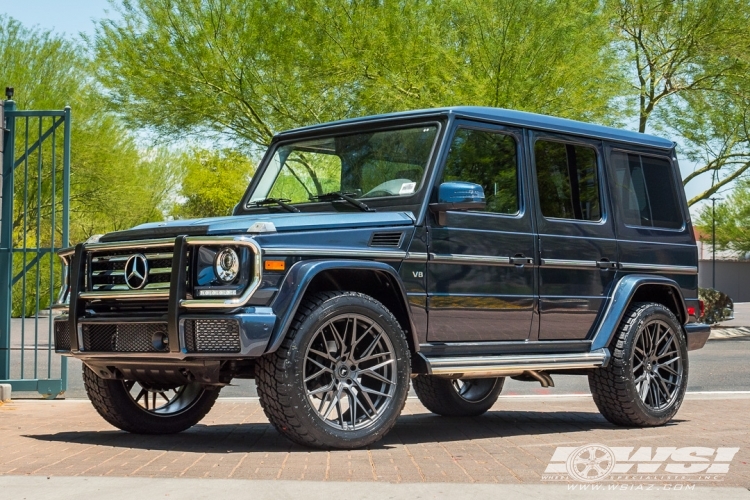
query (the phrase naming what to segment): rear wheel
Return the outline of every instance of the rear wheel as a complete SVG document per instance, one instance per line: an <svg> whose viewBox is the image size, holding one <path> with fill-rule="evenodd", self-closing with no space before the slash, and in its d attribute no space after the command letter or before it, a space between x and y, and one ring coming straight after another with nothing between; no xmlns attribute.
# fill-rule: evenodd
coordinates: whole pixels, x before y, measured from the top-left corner
<svg viewBox="0 0 750 500"><path fill-rule="evenodd" d="M462 417L478 416L489 410L497 400L504 384L504 378L462 379L447 379L426 375L420 375L413 379L413 386L419 399L426 408L432 412L443 416Z"/></svg>
<svg viewBox="0 0 750 500"><path fill-rule="evenodd" d="M134 380L113 380L100 378L91 369L84 365L83 374L84 383L88 396L98 413L108 422L119 429L134 433L145 434L167 434L181 432L198 423L208 412L215 402L220 392L219 388L207 388L197 383L190 383L182 386L170 385L157 386L138 382Z"/></svg>
<svg viewBox="0 0 750 500"><path fill-rule="evenodd" d="M616 425L643 427L663 425L673 418L682 403L686 391L688 376L688 362L686 340L679 322L669 308L657 303L637 303L626 312L612 345L612 358L607 367L597 369L589 374L589 384L594 400L603 416Z"/></svg>

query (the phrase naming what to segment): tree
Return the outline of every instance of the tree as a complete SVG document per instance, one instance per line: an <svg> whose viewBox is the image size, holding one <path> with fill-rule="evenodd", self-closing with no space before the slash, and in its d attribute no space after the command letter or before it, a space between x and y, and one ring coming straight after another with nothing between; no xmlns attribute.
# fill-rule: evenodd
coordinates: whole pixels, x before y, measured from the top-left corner
<svg viewBox="0 0 750 500"><path fill-rule="evenodd" d="M124 0L119 7L120 19L103 21L90 43L96 55L98 80L105 86L112 110L128 109L123 118L136 127L144 127L166 138L183 138L190 133L203 139L219 136L248 151L268 144L275 131L341 118L400 110L459 104L501 106L613 123L620 117L612 102L621 91L617 83L622 81L611 50L612 34L597 0L518 2L514 0L429 2L405 0L359 1L337 0Z"/></svg>
<svg viewBox="0 0 750 500"><path fill-rule="evenodd" d="M239 152L225 149L216 151L196 149L181 154L182 181L178 197L183 201L176 205L173 211L175 216L189 218L231 215L234 206L239 202L247 187L255 168L251 161Z"/></svg>
<svg viewBox="0 0 750 500"><path fill-rule="evenodd" d="M686 157L700 165L682 181L686 184L705 174L711 175L711 186L688 201L690 205L707 198L738 178L750 168L750 139L746 125L750 101L750 79L746 78L750 67L747 50L750 45L750 4L741 0L615 0L609 2L620 37L619 49L632 66L634 96L637 102L639 132L645 132L649 129L670 131L684 138Z"/></svg>
<svg viewBox="0 0 750 500"><path fill-rule="evenodd" d="M729 195L725 201L717 203L715 209L716 235L716 245L718 249L734 252L740 256L744 256L750 253L750 179L746 178L739 180L733 193ZM704 234L712 234L714 219L711 204L705 204L699 214L696 225Z"/></svg>

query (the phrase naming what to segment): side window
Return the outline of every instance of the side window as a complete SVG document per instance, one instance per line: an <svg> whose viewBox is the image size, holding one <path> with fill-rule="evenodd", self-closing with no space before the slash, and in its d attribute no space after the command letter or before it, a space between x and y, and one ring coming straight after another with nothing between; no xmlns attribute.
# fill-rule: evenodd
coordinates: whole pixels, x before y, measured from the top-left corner
<svg viewBox="0 0 750 500"><path fill-rule="evenodd" d="M601 220L601 211L596 152L593 148L544 140L537 140L534 147L537 180L542 214L548 218L556 218L595 221Z"/></svg>
<svg viewBox="0 0 750 500"><path fill-rule="evenodd" d="M679 199L676 192L674 174L671 164L667 159L620 152L616 152L611 155L615 174L615 191L618 195L623 213L624 222L628 225L678 229L683 226L683 217L681 213Z"/></svg>
<svg viewBox="0 0 750 500"><path fill-rule="evenodd" d="M443 175L443 181L464 181L478 184L483 187L487 203L486 211L505 214L516 214L519 210L518 183L518 168L517 145L513 137L505 134L471 129L459 129L453 139Z"/></svg>

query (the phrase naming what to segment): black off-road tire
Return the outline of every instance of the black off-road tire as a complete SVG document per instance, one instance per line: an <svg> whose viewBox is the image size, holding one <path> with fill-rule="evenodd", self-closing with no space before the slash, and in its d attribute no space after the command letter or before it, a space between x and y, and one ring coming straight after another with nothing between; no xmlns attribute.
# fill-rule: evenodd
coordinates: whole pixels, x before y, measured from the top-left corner
<svg viewBox="0 0 750 500"><path fill-rule="evenodd" d="M495 404L502 390L505 378L503 377L488 379L475 379L489 385L483 393L473 400L462 397L454 384L453 380L427 375L418 375L412 382L415 391L421 403L431 412L445 417L475 417L483 414Z"/></svg>
<svg viewBox="0 0 750 500"><path fill-rule="evenodd" d="M351 449L364 447L377 441L390 431L404 407L409 387L411 367L410 353L404 332L396 319L387 308L370 296L353 292L321 292L308 296L300 305L291 326L277 351L259 358L256 365L256 382L261 405L267 417L277 430L293 442L309 447ZM326 424L309 402L303 379L306 349L318 330L331 319L347 313L363 315L376 322L388 337L393 347L396 367L395 393L381 415L370 427L356 430L340 430Z"/></svg>
<svg viewBox="0 0 750 500"><path fill-rule="evenodd" d="M194 399L182 410L173 414L161 415L149 412L137 404L130 395L122 380L103 379L94 373L88 366L84 365L83 370L83 381L88 396L95 409L110 424L120 429L131 433L142 434L170 434L182 432L198 423L209 412L219 395L220 389L216 388L207 389L199 386L193 387Z"/></svg>
<svg viewBox="0 0 750 500"><path fill-rule="evenodd" d="M589 373L589 385L594 401L602 415L613 424L630 427L646 427L663 425L670 421L677 412L684 398L688 379L688 360L686 340L679 321L667 307L658 303L635 303L626 312L609 348L612 356L607 367L597 369ZM646 405L637 392L634 371L634 347L639 330L654 320L659 320L667 324L676 334L677 350L681 359L683 368L681 381L676 386L676 393L673 400L664 408L657 410Z"/></svg>

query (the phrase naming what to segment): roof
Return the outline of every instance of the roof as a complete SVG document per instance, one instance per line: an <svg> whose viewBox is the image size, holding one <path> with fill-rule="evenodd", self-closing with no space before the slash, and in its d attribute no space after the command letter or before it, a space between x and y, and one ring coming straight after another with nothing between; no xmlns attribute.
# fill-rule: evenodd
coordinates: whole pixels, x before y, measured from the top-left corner
<svg viewBox="0 0 750 500"><path fill-rule="evenodd" d="M454 116L458 118L472 118L482 120L488 120L509 125L528 127L540 130L580 135L641 145L670 150L674 147L674 142L657 136L626 130L545 115L499 108L464 106L416 110L353 118L299 128L279 133L276 137L280 139L330 128L336 128L359 124L363 122L435 117L445 117Z"/></svg>

